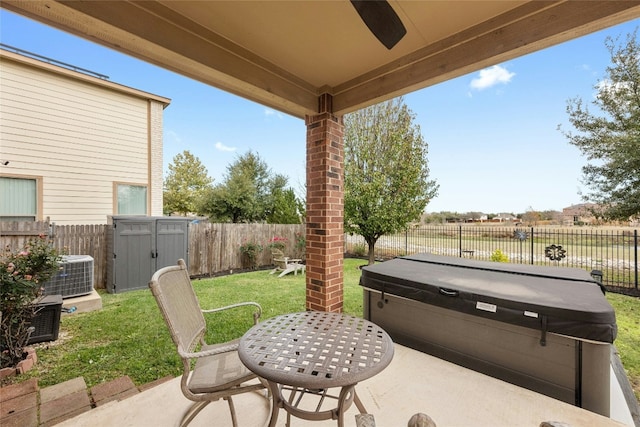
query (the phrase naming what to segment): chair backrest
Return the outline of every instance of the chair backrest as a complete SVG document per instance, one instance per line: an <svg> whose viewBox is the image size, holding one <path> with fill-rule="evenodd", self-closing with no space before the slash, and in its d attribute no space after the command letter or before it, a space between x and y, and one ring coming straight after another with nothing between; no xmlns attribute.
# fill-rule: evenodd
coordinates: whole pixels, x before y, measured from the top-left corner
<svg viewBox="0 0 640 427"><path fill-rule="evenodd" d="M149 285L171 334L171 336L179 351L192 352L205 333L206 323L191 283L188 271L184 260L180 259L177 265L162 268L154 273Z"/></svg>
<svg viewBox="0 0 640 427"><path fill-rule="evenodd" d="M272 254L273 262L278 268L285 269L287 268L287 263L284 254L281 250L274 248L271 249Z"/></svg>

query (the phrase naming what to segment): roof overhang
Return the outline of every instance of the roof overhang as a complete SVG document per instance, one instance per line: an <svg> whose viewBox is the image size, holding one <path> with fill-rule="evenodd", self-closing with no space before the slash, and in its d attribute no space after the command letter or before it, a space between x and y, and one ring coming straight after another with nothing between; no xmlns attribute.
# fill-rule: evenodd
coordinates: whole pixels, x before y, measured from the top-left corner
<svg viewBox="0 0 640 427"><path fill-rule="evenodd" d="M394 48L386 49L368 30L349 1L99 1L3 0L0 5L7 9L213 86L297 117L318 113L318 95L325 93L333 95L333 111L338 115L426 87L629 20L640 17L640 1L413 1L393 0L389 2L406 27L408 33Z"/></svg>
<svg viewBox="0 0 640 427"><path fill-rule="evenodd" d="M0 47L0 61L8 61L41 70L71 79L84 82L92 85L138 98L158 102L165 108L171 103L171 99L129 87L101 78L90 75L85 72L78 71L65 67L57 65L54 63L47 62L7 50Z"/></svg>

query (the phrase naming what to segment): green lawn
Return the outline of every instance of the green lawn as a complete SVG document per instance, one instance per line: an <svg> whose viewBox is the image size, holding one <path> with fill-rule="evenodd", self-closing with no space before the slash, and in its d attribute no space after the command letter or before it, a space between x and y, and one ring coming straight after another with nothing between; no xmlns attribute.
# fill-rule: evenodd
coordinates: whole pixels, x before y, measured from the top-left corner
<svg viewBox="0 0 640 427"><path fill-rule="evenodd" d="M39 386L44 387L82 376L89 387L127 374L138 385L169 375L176 376L181 374L181 365L155 302L147 289L119 294L101 293L103 309L95 312L62 315L59 338L56 342L37 345L38 362L33 370L12 380L19 381L32 377L39 377ZM305 275L279 277L262 270L253 272L192 281L203 308L219 306L241 301L257 301L263 308L263 319L290 312L305 311ZM607 297L616 310L619 332L616 345L637 395L640 396L640 299L609 293ZM360 273L359 267L366 261L355 259L345 259L344 288L344 312L362 317L362 289L358 284ZM241 336L251 324L249 314L241 312L234 316L209 315L211 323L218 316L217 327L213 327L208 338L210 342L222 341Z"/></svg>
<svg viewBox="0 0 640 427"><path fill-rule="evenodd" d="M619 355L635 393L636 397L640 402L640 298L611 293L607 293L607 298L616 311L616 318L618 329L618 336L615 342Z"/></svg>

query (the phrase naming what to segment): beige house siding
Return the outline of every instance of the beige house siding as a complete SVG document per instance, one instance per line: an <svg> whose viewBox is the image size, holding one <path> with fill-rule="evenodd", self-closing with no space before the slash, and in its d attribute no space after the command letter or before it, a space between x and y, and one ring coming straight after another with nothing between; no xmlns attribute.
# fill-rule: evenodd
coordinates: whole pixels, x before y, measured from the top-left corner
<svg viewBox="0 0 640 427"><path fill-rule="evenodd" d="M123 183L147 186L147 215L162 215L162 113L169 100L8 52L0 51L0 158L11 162L0 169L0 175L19 177L41 177L43 190L39 196L39 219L49 218L59 224L97 224L106 223L108 215L118 214L114 183Z"/></svg>
<svg viewBox="0 0 640 427"><path fill-rule="evenodd" d="M148 102L150 120L149 125L149 156L150 160L149 177L150 186L149 191L150 200L149 205L154 215L162 215L163 211L163 179L151 179L151 177L163 177L163 113L164 105L157 102Z"/></svg>

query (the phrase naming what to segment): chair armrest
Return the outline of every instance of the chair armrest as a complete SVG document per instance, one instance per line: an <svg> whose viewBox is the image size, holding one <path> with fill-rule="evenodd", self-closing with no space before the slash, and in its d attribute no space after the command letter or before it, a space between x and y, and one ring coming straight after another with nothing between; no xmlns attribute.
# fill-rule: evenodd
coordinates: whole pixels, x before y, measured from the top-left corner
<svg viewBox="0 0 640 427"><path fill-rule="evenodd" d="M200 309L204 313L213 313L244 306L254 306L258 309L253 313L254 324L258 324L258 319L261 317L262 309L259 303L253 302L243 302L234 304L213 309Z"/></svg>
<svg viewBox="0 0 640 427"><path fill-rule="evenodd" d="M218 354L230 352L237 351L238 347L238 344L231 344L229 345L221 346L214 349L205 350L196 352L185 352L178 348L178 352L181 358L197 358L210 356Z"/></svg>

